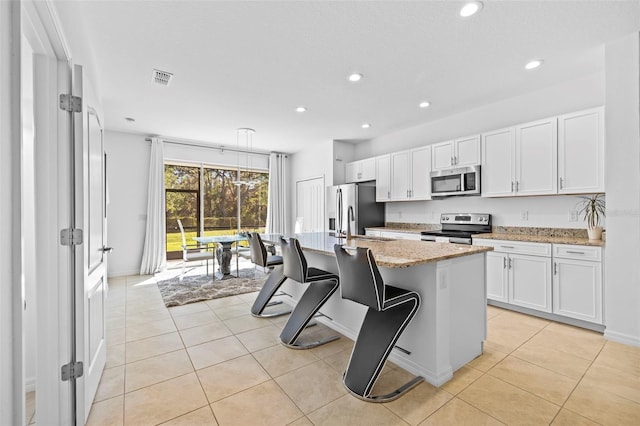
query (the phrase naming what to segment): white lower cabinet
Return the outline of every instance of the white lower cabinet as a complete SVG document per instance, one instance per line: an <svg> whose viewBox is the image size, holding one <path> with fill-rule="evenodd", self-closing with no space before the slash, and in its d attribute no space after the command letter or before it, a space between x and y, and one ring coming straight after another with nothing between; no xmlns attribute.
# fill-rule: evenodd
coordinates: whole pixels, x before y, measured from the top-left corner
<svg viewBox="0 0 640 426"><path fill-rule="evenodd" d="M551 258L547 256L520 254L516 252L526 252L529 247L533 253L550 252L549 244L521 243L513 246L511 242L499 241L490 242L486 241L474 241L474 245L493 245L495 251L486 253L486 270L487 298L490 299L551 313Z"/></svg>
<svg viewBox="0 0 640 426"><path fill-rule="evenodd" d="M583 248L579 246L554 245L553 276L553 312L560 315L595 323L602 324L602 271L600 251L600 247L591 247ZM556 257L557 253L564 257Z"/></svg>
<svg viewBox="0 0 640 426"><path fill-rule="evenodd" d="M534 256L514 254L510 254L508 263L509 269L509 303L520 306L545 312L551 312L552 308L551 303L551 258L547 257Z"/></svg>
<svg viewBox="0 0 640 426"><path fill-rule="evenodd" d="M486 240L474 239L474 245L494 247L494 251L486 253L486 283L487 299L598 324L603 324L602 301L603 288L602 281L602 249L598 247L573 245L518 242L502 240Z"/></svg>

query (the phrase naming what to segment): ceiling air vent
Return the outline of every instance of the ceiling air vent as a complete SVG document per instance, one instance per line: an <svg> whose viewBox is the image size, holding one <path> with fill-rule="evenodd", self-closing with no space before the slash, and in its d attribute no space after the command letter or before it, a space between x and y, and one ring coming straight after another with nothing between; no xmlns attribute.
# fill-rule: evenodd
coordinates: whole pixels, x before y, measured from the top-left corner
<svg viewBox="0 0 640 426"><path fill-rule="evenodd" d="M165 71L157 70L159 69L153 69L152 81L158 84L168 86L173 76L173 74Z"/></svg>

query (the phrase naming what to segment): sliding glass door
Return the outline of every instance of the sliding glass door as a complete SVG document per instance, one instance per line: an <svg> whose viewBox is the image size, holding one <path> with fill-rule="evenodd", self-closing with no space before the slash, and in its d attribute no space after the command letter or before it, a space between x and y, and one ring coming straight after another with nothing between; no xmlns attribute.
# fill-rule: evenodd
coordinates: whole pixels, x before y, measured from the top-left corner
<svg viewBox="0 0 640 426"><path fill-rule="evenodd" d="M233 234L243 231L252 231L265 232L268 191L268 171L240 171L240 181L250 181L252 185L236 185L237 177L237 169L205 165L165 164L166 223L167 259L178 259L182 257L182 242L177 220L181 220L185 229L185 233L188 244L193 242L193 237L200 235L218 235Z"/></svg>

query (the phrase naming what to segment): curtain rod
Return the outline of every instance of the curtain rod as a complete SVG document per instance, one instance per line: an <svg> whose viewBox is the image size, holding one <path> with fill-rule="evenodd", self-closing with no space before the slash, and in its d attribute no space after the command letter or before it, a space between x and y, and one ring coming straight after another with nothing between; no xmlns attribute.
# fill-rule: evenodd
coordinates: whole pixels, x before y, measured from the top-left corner
<svg viewBox="0 0 640 426"><path fill-rule="evenodd" d="M191 146L213 149L218 149L222 152L227 151L254 154L259 155L270 156L270 153L258 151L253 151L235 148L222 145L218 146L210 145L202 143L186 141L182 141L166 139L160 137L163 141L168 143L180 145ZM273 153L275 154L288 156L288 154L274 151ZM153 140L150 138L145 138L145 141L150 142Z"/></svg>

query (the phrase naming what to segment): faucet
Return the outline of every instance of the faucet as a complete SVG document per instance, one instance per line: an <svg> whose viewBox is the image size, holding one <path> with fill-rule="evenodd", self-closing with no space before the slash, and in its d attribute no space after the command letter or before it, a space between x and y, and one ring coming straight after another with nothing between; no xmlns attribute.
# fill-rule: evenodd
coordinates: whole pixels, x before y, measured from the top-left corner
<svg viewBox="0 0 640 426"><path fill-rule="evenodd" d="M355 220L353 206L349 205L347 212L347 225L346 238L349 239L351 238L351 220Z"/></svg>

